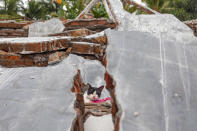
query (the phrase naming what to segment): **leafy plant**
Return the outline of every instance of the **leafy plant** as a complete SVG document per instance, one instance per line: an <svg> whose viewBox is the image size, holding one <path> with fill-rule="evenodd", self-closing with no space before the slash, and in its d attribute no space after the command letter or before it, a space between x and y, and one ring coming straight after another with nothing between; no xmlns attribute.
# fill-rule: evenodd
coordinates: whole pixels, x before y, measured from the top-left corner
<svg viewBox="0 0 197 131"><path fill-rule="evenodd" d="M3 5L0 9L0 13L2 14L15 15L17 14L20 8L20 4L21 0L2 0Z"/></svg>
<svg viewBox="0 0 197 131"><path fill-rule="evenodd" d="M20 13L31 19L36 20L44 20L48 19L52 17L59 17L63 18L72 19L76 18L87 5L91 0L59 0L57 3L52 0L29 0L28 3L27 7L25 7L23 1L21 0L3 0L4 5L0 7L0 13L3 14L13 15L17 15ZM102 2L98 2L98 4L92 8L91 13L93 13L94 17L98 18L103 17L108 18L108 16L106 12L103 4L100 3Z"/></svg>
<svg viewBox="0 0 197 131"><path fill-rule="evenodd" d="M176 0L172 2L172 7L174 7L168 10L163 10L163 12L168 13L174 14L176 17L183 21L187 20L196 19L197 19L197 1L195 0Z"/></svg>
<svg viewBox="0 0 197 131"><path fill-rule="evenodd" d="M36 19L34 20L43 19L47 19L48 10L44 5L43 3L39 1L39 2L35 0L32 0L28 2L28 4L27 8L23 7L22 6L22 11L25 15L27 17L31 19Z"/></svg>
<svg viewBox="0 0 197 131"><path fill-rule="evenodd" d="M99 2L98 1L97 5L95 5L92 10L93 11L91 11L95 18L102 18L100 17L108 18L108 15L105 9L104 4L103 4Z"/></svg>
<svg viewBox="0 0 197 131"><path fill-rule="evenodd" d="M135 6L128 5L130 4L125 4L124 7L124 9L130 13L133 13L138 10L136 8Z"/></svg>
<svg viewBox="0 0 197 131"><path fill-rule="evenodd" d="M177 18L183 21L193 19L197 19L197 0L143 0L141 1L146 2L147 6L148 6L153 9L162 13L167 13L175 15Z"/></svg>
<svg viewBox="0 0 197 131"><path fill-rule="evenodd" d="M66 8L65 15L66 18L69 19L73 19L77 17L85 7L85 1L83 0L69 0L64 2L66 3L64 4Z"/></svg>

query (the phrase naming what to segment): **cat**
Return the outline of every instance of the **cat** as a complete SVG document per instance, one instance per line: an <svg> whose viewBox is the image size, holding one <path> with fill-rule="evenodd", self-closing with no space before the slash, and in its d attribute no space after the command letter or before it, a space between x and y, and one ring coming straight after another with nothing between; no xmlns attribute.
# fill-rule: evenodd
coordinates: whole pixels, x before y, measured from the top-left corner
<svg viewBox="0 0 197 131"><path fill-rule="evenodd" d="M98 100L100 98L102 91L104 87L105 86L100 86L99 88L93 87L89 84L88 83L89 87L88 89L84 94L84 103L92 103L93 100Z"/></svg>

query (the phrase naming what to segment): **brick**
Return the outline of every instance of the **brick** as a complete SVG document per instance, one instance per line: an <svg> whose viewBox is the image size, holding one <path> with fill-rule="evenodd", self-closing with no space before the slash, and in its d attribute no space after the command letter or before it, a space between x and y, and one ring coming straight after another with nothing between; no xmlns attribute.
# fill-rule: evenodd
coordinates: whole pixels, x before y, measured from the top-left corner
<svg viewBox="0 0 197 131"><path fill-rule="evenodd" d="M54 40L52 43L52 49L55 50L57 49L57 40Z"/></svg>
<svg viewBox="0 0 197 131"><path fill-rule="evenodd" d="M86 42L98 44L102 45L106 45L107 43L107 36L105 35L101 36L95 37L88 37L90 38L84 37L79 37L71 38L71 41L82 42Z"/></svg>
<svg viewBox="0 0 197 131"><path fill-rule="evenodd" d="M63 39L58 40L60 41L62 47L64 48L68 48L70 44L70 41L65 40Z"/></svg>
<svg viewBox="0 0 197 131"><path fill-rule="evenodd" d="M71 22L70 25L73 26L79 26L81 24L79 22L75 21L73 22Z"/></svg>
<svg viewBox="0 0 197 131"><path fill-rule="evenodd" d="M62 48L61 41L62 40L57 40L56 47L57 45L57 48L61 49Z"/></svg>
<svg viewBox="0 0 197 131"><path fill-rule="evenodd" d="M96 33L96 32L83 28L82 29L78 29L67 31L61 33L51 34L48 36L74 36L72 37L85 36L90 35Z"/></svg>
<svg viewBox="0 0 197 131"><path fill-rule="evenodd" d="M23 51L23 44L19 43L13 43L15 44L10 44L10 48L9 52L18 53Z"/></svg>
<svg viewBox="0 0 197 131"><path fill-rule="evenodd" d="M16 66L20 67L21 66L25 66L25 60L23 59L19 59L21 60L16 60L15 63Z"/></svg>
<svg viewBox="0 0 197 131"><path fill-rule="evenodd" d="M9 34L5 32L0 32L0 36L1 36L5 37Z"/></svg>
<svg viewBox="0 0 197 131"><path fill-rule="evenodd" d="M94 46L94 52L95 54L99 54L99 55L103 52L99 46Z"/></svg>
<svg viewBox="0 0 197 131"><path fill-rule="evenodd" d="M25 60L24 62L25 66L33 66L34 64L33 60Z"/></svg>
<svg viewBox="0 0 197 131"><path fill-rule="evenodd" d="M66 40L62 40L58 39L60 40L55 40L51 43L54 43L52 44L53 48L53 50L56 50L61 49L62 45L61 43L64 41L66 42Z"/></svg>
<svg viewBox="0 0 197 131"><path fill-rule="evenodd" d="M13 61L7 60L6 60L2 62L2 65L7 67L11 67L14 66Z"/></svg>
<svg viewBox="0 0 197 131"><path fill-rule="evenodd" d="M65 29L65 30L69 30L82 28L86 28L92 30L103 30L107 28L115 28L116 26L116 24L112 22L107 20L108 19L101 19L103 20L95 19L90 20L88 19L83 19L81 20L73 20L66 23L64 23Z"/></svg>
<svg viewBox="0 0 197 131"><path fill-rule="evenodd" d="M47 51L47 42L42 42L41 44L42 50L40 51L44 52Z"/></svg>
<svg viewBox="0 0 197 131"><path fill-rule="evenodd" d="M13 28L17 29L18 28L22 28L26 25L28 24L26 23L0 23L0 28Z"/></svg>
<svg viewBox="0 0 197 131"><path fill-rule="evenodd" d="M93 21L88 21L88 26L94 26L98 24L98 20L91 20Z"/></svg>
<svg viewBox="0 0 197 131"><path fill-rule="evenodd" d="M87 45L83 44L73 43L72 47L72 51L70 52L74 53L85 54L94 54L93 49L91 45Z"/></svg>
<svg viewBox="0 0 197 131"><path fill-rule="evenodd" d="M16 55L6 55L3 57L7 60L16 60L20 59L20 56Z"/></svg>
<svg viewBox="0 0 197 131"><path fill-rule="evenodd" d="M4 51L0 51L0 58L5 60L8 61L16 60L20 59L20 55L6 52Z"/></svg>
<svg viewBox="0 0 197 131"><path fill-rule="evenodd" d="M97 38L92 38L92 43L98 43L96 44L106 45L107 43L107 36L105 34L104 36L96 37Z"/></svg>
<svg viewBox="0 0 197 131"><path fill-rule="evenodd" d="M10 44L6 43L0 43L0 50L2 50L8 52L9 50L9 48Z"/></svg>
<svg viewBox="0 0 197 131"><path fill-rule="evenodd" d="M38 53L42 52L41 51L41 44L39 43L27 43L25 44L24 45L24 51L30 52L29 51L31 52Z"/></svg>
<svg viewBox="0 0 197 131"><path fill-rule="evenodd" d="M34 55L21 55L21 59L26 60L32 60L34 57Z"/></svg>
<svg viewBox="0 0 197 131"><path fill-rule="evenodd" d="M44 61L46 62L37 62L33 63L36 64L34 65L40 67L44 67L48 66L48 62Z"/></svg>
<svg viewBox="0 0 197 131"><path fill-rule="evenodd" d="M54 42L50 41L48 42L47 43L47 51L53 51L52 45L53 43Z"/></svg>

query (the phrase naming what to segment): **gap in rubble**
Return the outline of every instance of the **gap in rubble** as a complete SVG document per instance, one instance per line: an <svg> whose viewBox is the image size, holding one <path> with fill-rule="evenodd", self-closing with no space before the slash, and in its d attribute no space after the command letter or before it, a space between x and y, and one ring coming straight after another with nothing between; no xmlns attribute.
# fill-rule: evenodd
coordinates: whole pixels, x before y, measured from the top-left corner
<svg viewBox="0 0 197 131"><path fill-rule="evenodd" d="M72 129L70 130L75 131L119 131L119 125L120 119L122 112L121 108L116 99L115 92L115 87L114 83L115 83L111 76L106 72L105 77L106 85L105 89L106 88L111 98L111 101L100 103L85 103L84 100L84 92L88 90L89 86L88 85L83 83L82 78L81 80L80 69L74 79L74 86L72 89L72 93L73 91L76 95L76 100L74 106L77 115L73 122Z"/></svg>
<svg viewBox="0 0 197 131"><path fill-rule="evenodd" d="M112 131L114 130L114 126L112 118L111 109L112 105L110 100L108 100L108 101L100 103L86 103L85 101L85 115L84 120L85 118L84 125L84 130L87 131ZM105 100L101 98L108 98L106 97L110 95L109 94L107 91L107 94L103 94L105 93L102 90L102 95L100 99Z"/></svg>

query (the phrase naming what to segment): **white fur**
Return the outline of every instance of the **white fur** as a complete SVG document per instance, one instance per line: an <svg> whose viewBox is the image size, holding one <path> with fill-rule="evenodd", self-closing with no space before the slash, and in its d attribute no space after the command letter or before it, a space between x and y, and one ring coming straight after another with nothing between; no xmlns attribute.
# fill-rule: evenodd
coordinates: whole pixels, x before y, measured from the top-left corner
<svg viewBox="0 0 197 131"><path fill-rule="evenodd" d="M88 95L87 92L85 92L84 97L84 103L91 103L93 101L91 100L95 100L99 99L98 94L97 96L96 91L93 92L95 93Z"/></svg>

